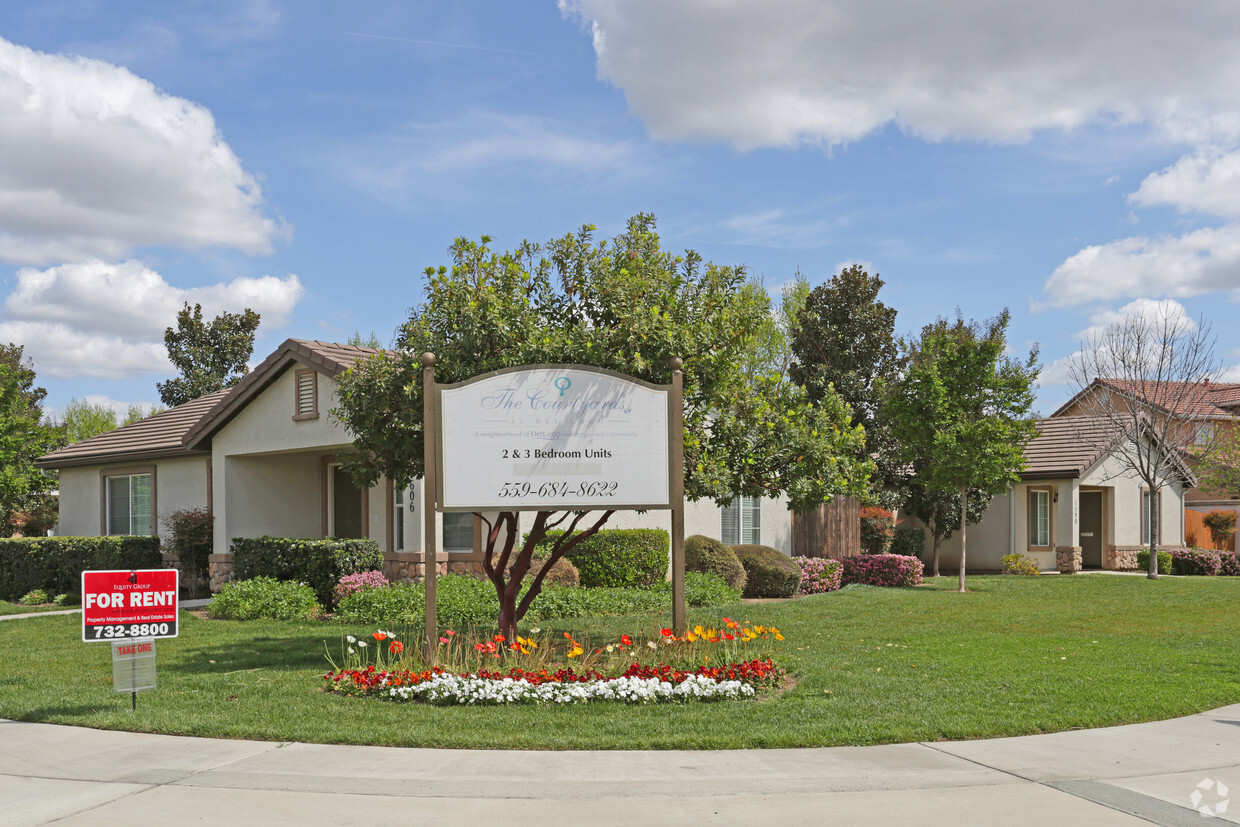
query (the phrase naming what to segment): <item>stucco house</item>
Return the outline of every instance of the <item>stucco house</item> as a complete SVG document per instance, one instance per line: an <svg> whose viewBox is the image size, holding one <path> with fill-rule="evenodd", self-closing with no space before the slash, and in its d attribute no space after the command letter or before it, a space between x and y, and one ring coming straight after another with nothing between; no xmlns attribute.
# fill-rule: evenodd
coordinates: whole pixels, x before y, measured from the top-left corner
<svg viewBox="0 0 1240 827"><path fill-rule="evenodd" d="M388 577L406 581L423 575L423 501L420 481L403 491L384 479L368 490L359 490L339 466L341 456L353 450L351 437L329 412L336 404L337 379L357 361L379 352L371 348L289 338L233 388L210 394L152 417L40 457L38 466L59 471L60 519L58 533L66 535L159 534L164 516L183 508L207 508L214 515L213 589L231 577L231 540L264 535L310 538L333 536L374 538L383 552ZM791 516L783 500L739 498L725 508L709 501L686 504L686 534L704 534L731 543L761 543L791 554ZM482 523L472 514L445 514L436 517L442 571L479 572L482 558ZM670 529L670 511L617 512L606 527L652 527Z"/></svg>
<svg viewBox="0 0 1240 827"><path fill-rule="evenodd" d="M967 529L968 554L966 563L969 570L1000 570L1004 554L1021 553L1034 558L1043 571L1075 571L1083 568L1136 569L1136 553L1148 544L1148 512L1152 499L1156 515L1155 544L1167 548L1184 545L1184 503L1186 490L1196 483L1190 468L1177 457L1172 457L1179 474L1153 496L1133 473L1125 469L1114 449L1125 436L1100 418L1080 416L1039 419L1039 433L1025 448L1026 466L1019 482L991 500L982 520ZM941 545L941 565L946 568L959 567L960 541L958 533Z"/></svg>

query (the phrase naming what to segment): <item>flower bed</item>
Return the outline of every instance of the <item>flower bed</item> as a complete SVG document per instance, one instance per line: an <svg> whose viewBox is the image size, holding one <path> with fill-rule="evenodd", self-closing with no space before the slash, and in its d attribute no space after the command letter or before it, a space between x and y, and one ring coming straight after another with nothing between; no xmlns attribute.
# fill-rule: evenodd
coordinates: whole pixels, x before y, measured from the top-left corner
<svg viewBox="0 0 1240 827"><path fill-rule="evenodd" d="M842 584L842 566L840 562L832 559L798 556L793 558L801 568L803 576L799 588L800 594L817 594L838 590Z"/></svg>
<svg viewBox="0 0 1240 827"><path fill-rule="evenodd" d="M378 698L393 701L423 701L438 705L499 705L515 703L587 703L591 701L617 701L636 704L663 702L721 700L753 697L760 688L778 686L785 672L768 659L681 671L668 666L633 664L621 676L608 678L593 670L577 673L571 669L533 673L515 667L506 673L482 671L475 673L456 674L437 668L415 673L409 670L380 671L372 665L363 670L340 670L323 675L328 691L346 695Z"/></svg>
<svg viewBox="0 0 1240 827"><path fill-rule="evenodd" d="M663 628L657 638L641 642L624 633L614 641L584 646L569 632L540 640L537 628L510 641L500 634L479 642L447 630L441 635L433 667L405 647L392 632L379 629L368 637L345 636L344 663L323 674L326 692L394 701L420 701L442 705L490 705L520 703L587 703L591 701L615 701L637 704L681 701L750 698L761 689L779 687L786 675L763 650L785 639L776 627L743 624L725 617L718 628L696 625L682 636ZM643 664L640 657L657 655L661 661Z"/></svg>

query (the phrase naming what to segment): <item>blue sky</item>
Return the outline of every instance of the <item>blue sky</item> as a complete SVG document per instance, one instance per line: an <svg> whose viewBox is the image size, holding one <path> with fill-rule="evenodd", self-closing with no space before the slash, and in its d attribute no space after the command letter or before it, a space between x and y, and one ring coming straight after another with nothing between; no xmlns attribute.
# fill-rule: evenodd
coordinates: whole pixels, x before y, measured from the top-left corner
<svg viewBox="0 0 1240 827"><path fill-rule="evenodd" d="M1230 1L1160 2L1046 0L1037 7L966 2L764 0L565 0L561 2L119 2L2 0L0 26L0 340L25 344L53 412L74 397L125 404L156 402L155 382L170 376L161 336L183 301L201 301L209 314L250 306L262 313L255 361L288 337L342 340L355 331L388 340L423 293L422 268L445 263L454 237L492 235L498 248L556 237L591 222L607 237L638 210L657 214L664 246L747 268L775 292L799 270L816 285L852 261L882 275L902 334L957 309L977 319L1011 308L1014 349L1039 342L1046 365L1038 405L1047 414L1069 395L1062 366L1092 329L1132 313L1169 312L1212 322L1228 377L1240 379L1240 339L1231 323L1240 284L1240 13Z"/></svg>

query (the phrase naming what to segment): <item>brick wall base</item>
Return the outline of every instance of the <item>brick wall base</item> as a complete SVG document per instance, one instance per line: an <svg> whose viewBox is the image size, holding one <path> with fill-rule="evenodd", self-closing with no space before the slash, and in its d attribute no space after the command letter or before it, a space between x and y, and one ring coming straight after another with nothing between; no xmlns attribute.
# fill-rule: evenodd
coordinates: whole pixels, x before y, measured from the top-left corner
<svg viewBox="0 0 1240 827"><path fill-rule="evenodd" d="M426 571L426 566L421 552L385 552L383 571L388 580L394 583L414 583L423 581ZM437 563L437 575L445 575L450 573L468 575L481 578L485 576L481 561L453 559L454 555L446 560L441 556Z"/></svg>

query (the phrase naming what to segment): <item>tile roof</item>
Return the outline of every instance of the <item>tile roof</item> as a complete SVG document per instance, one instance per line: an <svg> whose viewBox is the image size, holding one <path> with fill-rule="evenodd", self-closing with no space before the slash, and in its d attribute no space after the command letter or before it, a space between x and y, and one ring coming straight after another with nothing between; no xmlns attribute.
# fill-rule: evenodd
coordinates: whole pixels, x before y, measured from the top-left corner
<svg viewBox="0 0 1240 827"><path fill-rule="evenodd" d="M205 452L187 449L182 442L185 433L229 393L229 389L223 389L120 428L90 438L50 453L38 459L35 464L42 468L58 468L99 463L201 454Z"/></svg>
<svg viewBox="0 0 1240 827"><path fill-rule="evenodd" d="M1027 444L1024 452L1026 466L1021 476L1025 479L1079 478L1097 463L1116 441L1119 433L1108 421L1101 417L1075 416L1037 420L1039 435Z"/></svg>
<svg viewBox="0 0 1240 827"><path fill-rule="evenodd" d="M1097 378L1087 387L1058 409L1052 416L1059 416L1100 385L1110 387L1127 396L1144 400L1155 407L1193 418L1210 419L1229 419L1237 415L1231 408L1240 404L1240 383L1194 383L1126 380L1107 378Z"/></svg>

